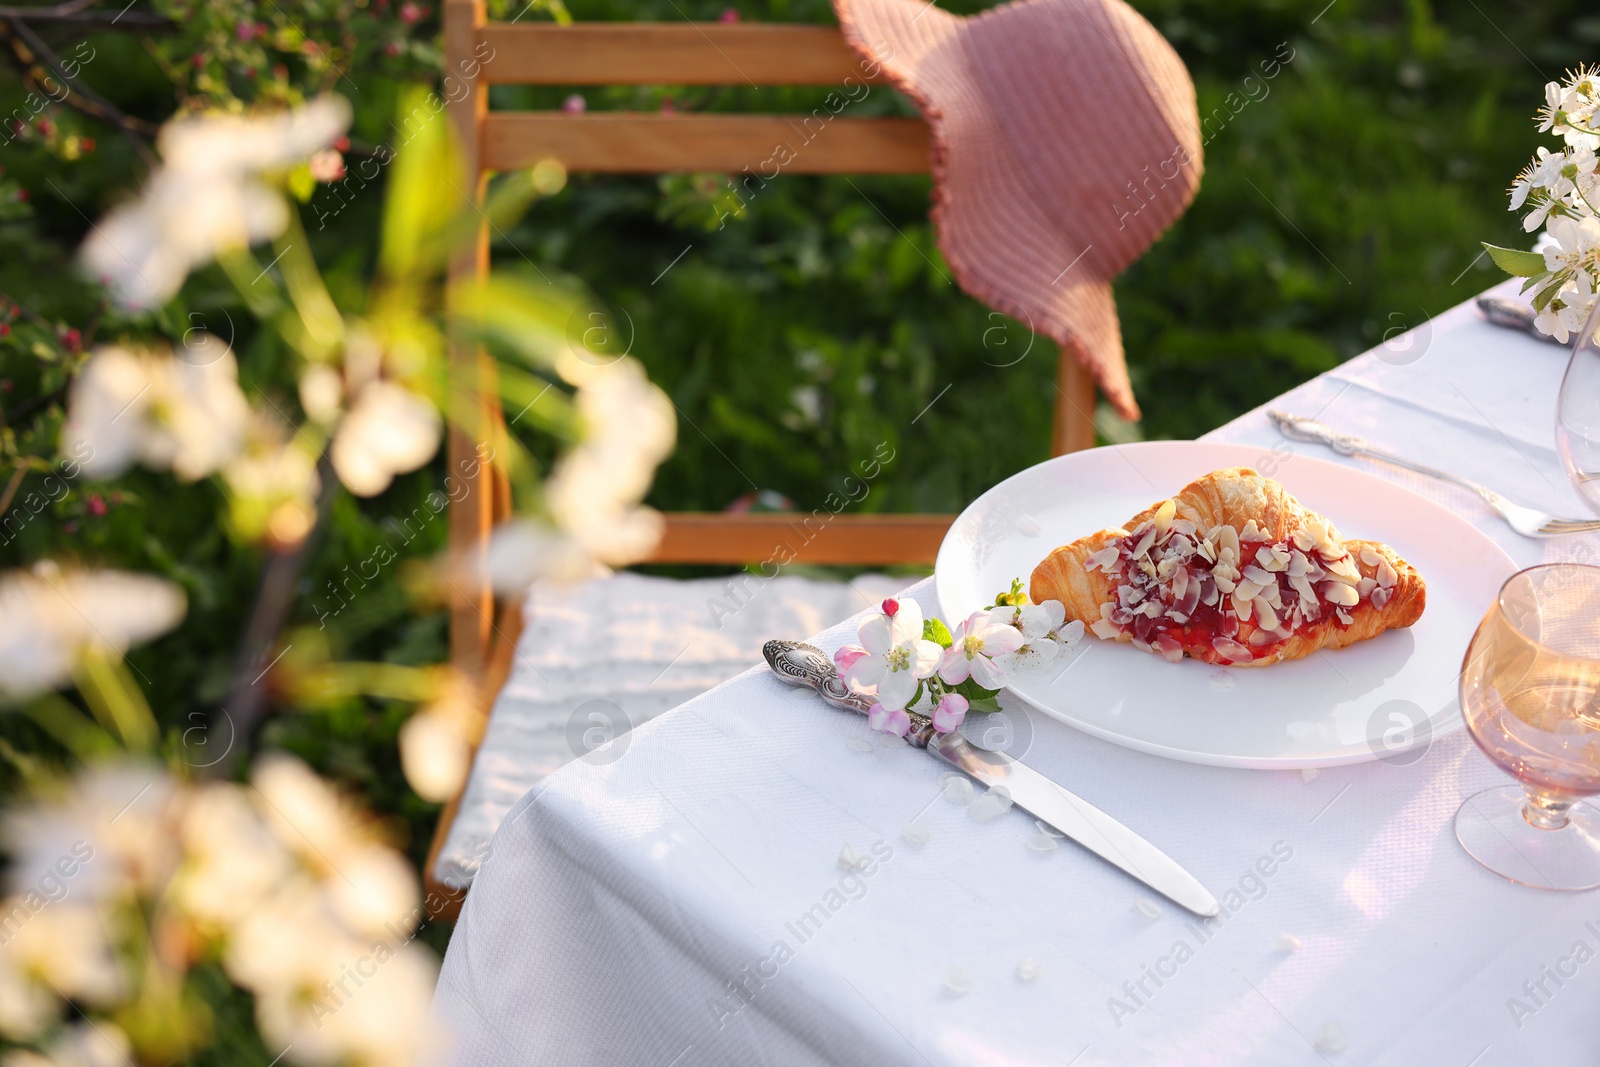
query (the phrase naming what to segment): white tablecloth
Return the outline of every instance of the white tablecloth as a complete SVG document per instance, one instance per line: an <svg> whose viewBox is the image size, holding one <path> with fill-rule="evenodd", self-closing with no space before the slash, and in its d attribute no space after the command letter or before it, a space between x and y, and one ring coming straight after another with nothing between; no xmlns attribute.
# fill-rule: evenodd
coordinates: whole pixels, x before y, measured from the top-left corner
<svg viewBox="0 0 1600 1067"><path fill-rule="evenodd" d="M1225 914L1203 924L1070 843L1042 854L1026 847L1035 823L1019 810L982 825L939 795L942 765L754 668L561 771L519 801L495 836L447 952L436 1001L458 1030L460 1063L581 1065L930 1064L1433 1065L1592 1064L1600 1059L1600 894L1553 894L1513 885L1477 866L1455 843L1451 819L1465 795L1508 780L1458 731L1409 764L1380 762L1310 774L1219 769L1164 760L1088 737L1038 714L1016 713L1028 762L1147 835L1220 895ZM1566 352L1483 324L1466 305L1280 398L1275 404L1491 484L1520 500L1578 516L1584 512L1560 472L1550 422ZM1521 563L1597 556L1600 538L1529 541L1515 536L1465 492L1368 465L1467 515ZM1258 410L1208 436L1273 449L1282 441ZM847 874L836 861L847 842L874 859L870 873ZM830 650L850 637L853 621L816 639ZM914 821L929 831L915 846L901 830ZM909 591L932 612L930 582Z"/></svg>

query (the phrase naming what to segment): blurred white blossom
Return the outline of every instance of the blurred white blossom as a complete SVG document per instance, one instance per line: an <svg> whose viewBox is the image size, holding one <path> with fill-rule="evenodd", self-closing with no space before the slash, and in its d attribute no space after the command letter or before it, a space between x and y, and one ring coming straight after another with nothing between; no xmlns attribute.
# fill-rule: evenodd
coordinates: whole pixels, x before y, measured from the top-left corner
<svg viewBox="0 0 1600 1067"><path fill-rule="evenodd" d="M135 352L115 345L99 348L72 386L61 438L64 452L89 455L82 468L89 477L115 477L137 461L155 469L170 468L181 479L192 481L217 471L239 452L251 414L237 379L237 363L228 345L209 334L201 334L183 350L182 358Z"/></svg>
<svg viewBox="0 0 1600 1067"><path fill-rule="evenodd" d="M568 352L557 369L576 388L574 403L582 425L582 436L576 445L556 462L545 488L548 522L524 518L500 525L491 537L484 566L495 590L514 594L538 578L577 580L593 576L597 565L622 566L645 557L660 540L663 524L659 513L640 504L660 463L670 454L675 440L675 411L667 396L649 381L637 360L623 359L604 365L589 363Z"/></svg>
<svg viewBox="0 0 1600 1067"><path fill-rule="evenodd" d="M40 799L5 813L0 830L11 859L7 887L16 894L33 890L68 857L80 860L82 869L70 879L72 894L99 901L114 901L164 885L177 860L177 849L169 826L175 785L160 766L140 761L95 764L78 775L64 795Z"/></svg>
<svg viewBox="0 0 1600 1067"><path fill-rule="evenodd" d="M387 488L395 475L415 470L429 461L437 451L442 432L442 420L434 404L391 380L377 380L363 387L336 430L329 457L344 486L358 496L373 496Z"/></svg>
<svg viewBox="0 0 1600 1067"><path fill-rule="evenodd" d="M281 193L261 180L261 175L286 169L329 147L349 125L350 107L342 97L328 95L292 111L254 117L218 115L179 119L164 127L158 140L163 161L138 199L111 212L91 233L80 254L86 271L107 284L118 301L131 309L161 306L177 292L189 272L227 249L246 246L281 234L288 223L288 208Z"/></svg>
<svg viewBox="0 0 1600 1067"><path fill-rule="evenodd" d="M464 783L470 768L473 752L482 732L483 720L475 693L469 682L453 673L442 687L438 697L415 713L401 728L399 739L402 768L411 787L425 800L440 803L453 799Z"/></svg>
<svg viewBox="0 0 1600 1067"><path fill-rule="evenodd" d="M150 764L116 763L89 767L59 793L7 813L3 821L16 895L1 904L0 950L0 1035L38 1045L44 1052L8 1055L0 1067L151 1062L137 1046L142 1030L119 1031L109 1018L149 1018L148 1011L172 1010L168 997L191 958L218 957L230 979L252 994L260 1035L291 1064L372 1066L440 1063L445 1055L444 1032L430 1009L437 961L410 940L421 910L415 874L400 854L380 841L357 809L300 761L276 754L258 764L249 787L230 783L185 786ZM77 863L61 892L37 900L47 870L60 871L63 854ZM64 1023L67 999L85 1015L90 1030ZM155 916L149 929L133 931L146 909Z"/></svg>
<svg viewBox="0 0 1600 1067"><path fill-rule="evenodd" d="M171 890L178 905L209 931L221 932L236 926L265 903L295 869L294 859L260 817L243 791L230 784L214 783L198 788L183 811L178 830L184 858Z"/></svg>
<svg viewBox="0 0 1600 1067"><path fill-rule="evenodd" d="M127 1067L132 1063L133 1047L125 1032L114 1023L104 1020L95 1023L79 1022L69 1027L48 1044L46 1056L29 1050L12 1050L0 1062L0 1067Z"/></svg>
<svg viewBox="0 0 1600 1067"><path fill-rule="evenodd" d="M85 651L96 648L119 654L174 627L184 614L186 597L177 585L155 576L115 571L63 571L51 564L40 564L31 571L0 572L0 698L22 699L65 683Z"/></svg>

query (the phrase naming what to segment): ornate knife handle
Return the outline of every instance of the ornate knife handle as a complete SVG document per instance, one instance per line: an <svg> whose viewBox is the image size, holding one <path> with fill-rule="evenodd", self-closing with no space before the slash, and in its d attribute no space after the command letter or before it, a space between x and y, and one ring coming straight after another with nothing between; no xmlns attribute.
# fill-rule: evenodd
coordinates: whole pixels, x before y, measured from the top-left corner
<svg viewBox="0 0 1600 1067"><path fill-rule="evenodd" d="M763 655L772 671L787 684L814 689L828 704L865 715L870 712L871 702L863 697L850 692L843 682L830 658L820 649L805 643L772 639L763 646ZM915 712L909 712L911 727L906 739L915 747L925 747L936 734L931 722L927 717Z"/></svg>

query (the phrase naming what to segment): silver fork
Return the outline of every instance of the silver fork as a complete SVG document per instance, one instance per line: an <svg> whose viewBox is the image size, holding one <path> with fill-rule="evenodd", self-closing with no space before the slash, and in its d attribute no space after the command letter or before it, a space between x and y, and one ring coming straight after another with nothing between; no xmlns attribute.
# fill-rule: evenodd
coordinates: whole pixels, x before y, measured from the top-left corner
<svg viewBox="0 0 1600 1067"><path fill-rule="evenodd" d="M1525 537L1549 537L1600 530L1600 520L1580 520L1563 518L1512 502L1493 490L1469 480L1404 458L1374 447L1363 439L1352 435L1337 434L1318 421L1270 409L1268 415L1283 435L1295 440L1321 444L1342 455L1368 457L1461 486L1474 492L1514 530Z"/></svg>

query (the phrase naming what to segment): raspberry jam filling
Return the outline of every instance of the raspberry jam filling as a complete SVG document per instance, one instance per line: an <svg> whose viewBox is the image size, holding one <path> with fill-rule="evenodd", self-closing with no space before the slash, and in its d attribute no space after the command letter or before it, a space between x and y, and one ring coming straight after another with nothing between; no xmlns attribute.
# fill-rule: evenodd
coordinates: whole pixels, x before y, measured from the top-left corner
<svg viewBox="0 0 1600 1067"><path fill-rule="evenodd" d="M1331 526L1312 516L1284 540L1270 540L1252 519L1241 530L1225 523L1203 531L1193 522L1177 517L1174 501L1165 501L1152 519L1140 524L1088 558L1086 569L1101 569L1112 579L1113 599L1103 604L1091 628L1101 639L1128 637L1135 646L1177 663L1186 655L1209 663L1236 664L1273 656L1287 640L1323 625L1350 626L1354 609L1364 601L1381 610L1389 601L1398 577L1389 560L1372 546L1363 545L1353 554Z"/></svg>

